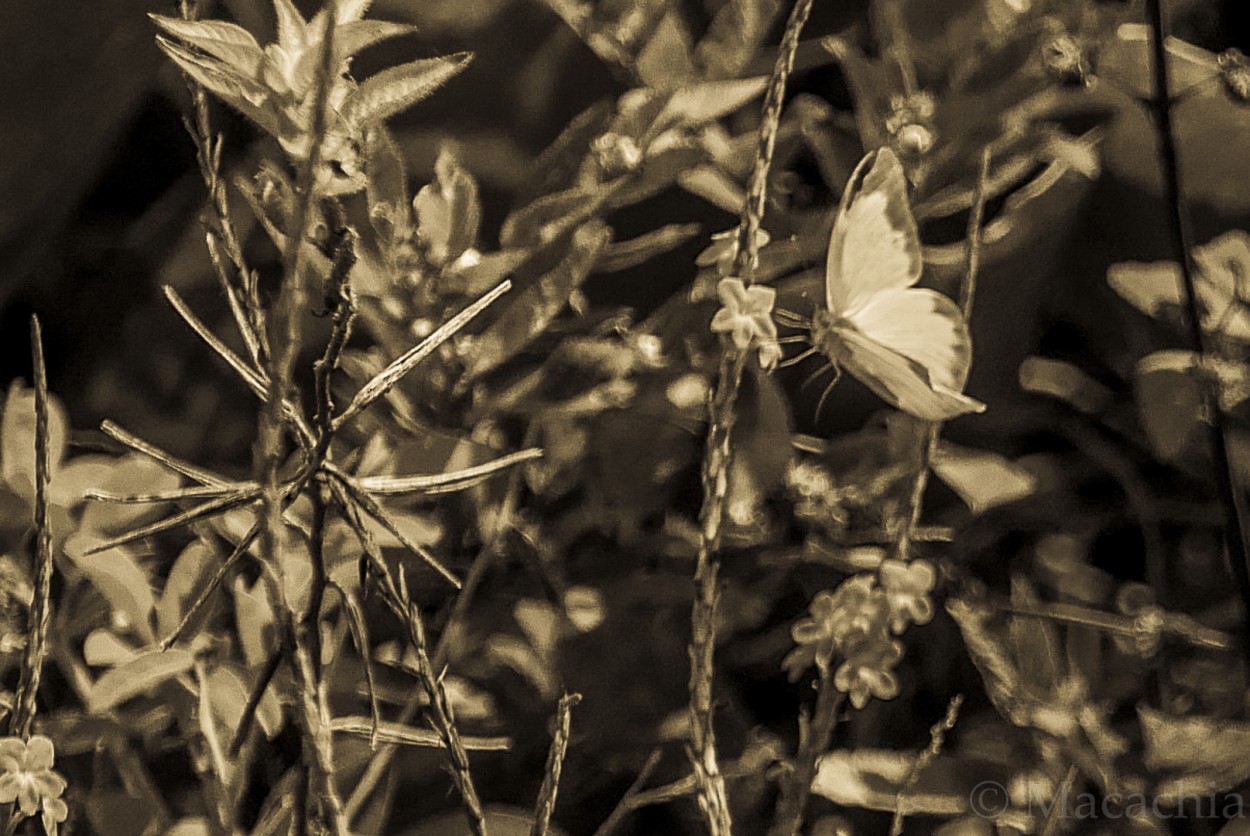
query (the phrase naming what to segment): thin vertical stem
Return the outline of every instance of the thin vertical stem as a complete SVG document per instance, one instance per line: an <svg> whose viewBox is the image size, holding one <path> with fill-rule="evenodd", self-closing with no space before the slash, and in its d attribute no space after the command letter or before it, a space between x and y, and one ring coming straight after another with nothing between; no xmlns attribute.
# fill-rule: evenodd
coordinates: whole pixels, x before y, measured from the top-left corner
<svg viewBox="0 0 1250 836"><path fill-rule="evenodd" d="M941 422L918 422L920 433L911 489L907 507L896 536L892 556L903 561L909 560L913 535L919 524L932 458L941 432ZM992 150L987 146L982 153L972 206L966 231L965 246L965 271L960 285L958 301L965 320L970 320L979 275L984 213L987 197Z"/></svg>
<svg viewBox="0 0 1250 836"><path fill-rule="evenodd" d="M10 734L28 739L37 708L36 699L47 650L47 639L51 613L50 592L53 569L52 537L48 491L51 469L49 446L49 398L40 322L36 316L31 317L31 341L33 361L35 422L35 472L34 476L35 578L33 598L28 617L26 652L23 658L13 714L10 719Z"/></svg>
<svg viewBox="0 0 1250 836"><path fill-rule="evenodd" d="M317 199L316 193L326 124L327 101L334 76L334 45L338 0L327 0L323 8L325 23L313 93L313 109L309 133L309 151L299 176L300 191L292 226L292 236L284 255L283 283L276 307L266 402L259 422L257 446L264 504L262 540L274 598L282 607L277 616L284 649L295 679L294 700L301 733L303 764L308 774L310 804L317 816L307 825L343 836L350 832L335 783L333 745L325 684L320 679L319 661L314 652L317 643L308 640L300 616L294 612L288 599L281 555L287 533L283 513L287 502L280 472L284 459L284 427L288 403L298 403L293 382L294 366L301 347L301 323L307 307L307 295L303 273L306 230ZM321 439L305 465L305 475L321 465L329 439Z"/></svg>
<svg viewBox="0 0 1250 836"><path fill-rule="evenodd" d="M1183 202L1182 178L1173 119L1162 0L1145 0L1146 12L1152 32L1153 95L1152 106L1164 179L1164 192L1167 205L1169 231L1174 255L1180 266L1185 310L1191 346L1203 359L1210 353L1207 337L1203 330L1197 296L1188 221ZM1214 389L1216 382L1199 375L1207 423L1207 441L1224 516L1226 545L1233 575L1241 594L1246 619L1250 620L1250 550L1246 542L1246 512L1243 495L1237 485L1228 448L1226 421ZM1250 642L1243 642L1242 653L1250 662Z"/></svg>
<svg viewBox="0 0 1250 836"><path fill-rule="evenodd" d="M581 701L581 694L565 694L559 701L555 723L555 728L544 771L544 779L539 792L536 807L535 820L530 831L530 836L547 836L552 815L554 811L562 768L570 737L572 708Z"/></svg>
<svg viewBox="0 0 1250 836"><path fill-rule="evenodd" d="M702 481L701 535L694 580L695 590L691 619L689 706L691 733L690 757L697 788L697 802L711 836L728 836L733 831L728 798L716 748L713 718L713 695L716 613L719 597L719 542L728 489L736 401L748 354L722 338L720 369L710 408L709 431L704 455ZM766 210L768 179L788 80L801 32L811 12L812 0L798 0L787 22L764 101L759 144L738 231L734 273L747 285L751 285L758 262L758 234Z"/></svg>
<svg viewBox="0 0 1250 836"><path fill-rule="evenodd" d="M813 780L815 776L820 755L828 750L839 711L846 696L834 686L833 669L829 664L820 666L815 710L810 718L805 713L800 720L800 740L794 768L784 781L776 817L769 836L796 836L801 828Z"/></svg>

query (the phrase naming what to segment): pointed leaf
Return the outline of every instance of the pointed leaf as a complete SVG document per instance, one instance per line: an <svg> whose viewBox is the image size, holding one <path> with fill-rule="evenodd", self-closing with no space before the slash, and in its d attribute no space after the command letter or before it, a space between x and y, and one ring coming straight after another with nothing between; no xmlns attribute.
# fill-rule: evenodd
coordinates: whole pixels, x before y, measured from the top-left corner
<svg viewBox="0 0 1250 836"><path fill-rule="evenodd" d="M538 448L531 448L506 455L484 464L447 473L416 476L392 476L364 477L359 479L360 486L374 495L416 494L430 495L461 490L477 484L507 468L542 457L543 451Z"/></svg>
<svg viewBox="0 0 1250 836"><path fill-rule="evenodd" d="M366 192L370 220L375 230L383 240L383 252L396 241L407 236L411 229L410 204L406 167L403 156L391 133L380 123L367 134L366 156L368 177Z"/></svg>
<svg viewBox="0 0 1250 836"><path fill-rule="evenodd" d="M357 21L341 24L335 32L334 50L337 64L385 40L417 32L416 26L391 22L370 20L372 21Z"/></svg>
<svg viewBox="0 0 1250 836"><path fill-rule="evenodd" d="M308 24L295 6L292 0L274 0L278 40L279 44L285 48L300 47L305 44Z"/></svg>
<svg viewBox="0 0 1250 836"><path fill-rule="evenodd" d="M448 339L465 327L468 323L502 295L511 289L511 281L505 281L446 322L422 341L399 357L364 385L340 415L335 418L333 425L336 429L385 394L415 367Z"/></svg>
<svg viewBox="0 0 1250 836"><path fill-rule="evenodd" d="M1018 717L1018 701L1021 690L1021 676L998 638L993 634L988 623L991 613L984 605L956 598L947 601L946 609L960 629L970 657L980 673L990 700L1004 717L1018 724L1023 724L1022 718Z"/></svg>
<svg viewBox="0 0 1250 836"><path fill-rule="evenodd" d="M708 82L686 86L675 91L665 104L653 127L656 132L675 126L695 127L719 119L736 111L763 93L769 83L766 75L742 80Z"/></svg>
<svg viewBox="0 0 1250 836"><path fill-rule="evenodd" d="M342 109L343 116L349 124L358 128L389 118L422 100L464 69L472 57L471 53L464 52L451 55L415 61L382 71L363 82L350 96Z"/></svg>
<svg viewBox="0 0 1250 836"><path fill-rule="evenodd" d="M956 492L973 513L980 513L992 507L1016 501L1030 495L1036 487L1036 479L1029 471L1000 455L987 451L975 450L944 442L934 452L931 464L935 473Z"/></svg>
<svg viewBox="0 0 1250 836"><path fill-rule="evenodd" d="M361 20L374 0L339 0L336 12L336 22L342 27L352 22Z"/></svg>
<svg viewBox="0 0 1250 836"><path fill-rule="evenodd" d="M698 235L703 228L697 223L689 224L669 224L629 240L610 244L596 263L595 273L620 271L642 264L657 256L675 249Z"/></svg>
<svg viewBox="0 0 1250 836"><path fill-rule="evenodd" d="M263 50L252 35L240 26L225 21L211 20L190 21L151 13L150 18L165 32L249 76L256 76L265 57Z"/></svg>
<svg viewBox="0 0 1250 836"><path fill-rule="evenodd" d="M696 57L704 72L704 77L711 79L736 78L748 66L783 6L778 0L728 0L717 12L710 25L707 33L697 46Z"/></svg>
<svg viewBox="0 0 1250 836"><path fill-rule="evenodd" d="M108 671L97 680L87 694L87 710L93 714L104 713L132 698L148 691L171 679L189 671L194 665L194 656L189 650L172 649L168 651L153 650L142 654L126 664Z"/></svg>
<svg viewBox="0 0 1250 836"><path fill-rule="evenodd" d="M195 81L257 124L263 130L276 137L281 137L281 124L277 115L264 107L271 94L267 88L253 80L240 75L216 59L204 58L178 44L158 36L157 43L161 50Z"/></svg>
<svg viewBox="0 0 1250 836"><path fill-rule="evenodd" d="M692 78L696 72L693 57L693 40L682 16L676 9L669 9L656 27L637 57L635 63L639 77L645 85L652 87L669 87Z"/></svg>

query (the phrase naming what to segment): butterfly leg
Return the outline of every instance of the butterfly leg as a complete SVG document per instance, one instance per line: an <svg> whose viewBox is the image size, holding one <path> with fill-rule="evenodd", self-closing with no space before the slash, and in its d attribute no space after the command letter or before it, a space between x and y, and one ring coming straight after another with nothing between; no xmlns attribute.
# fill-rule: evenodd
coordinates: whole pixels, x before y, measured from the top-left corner
<svg viewBox="0 0 1250 836"><path fill-rule="evenodd" d="M787 368L796 365L811 356L817 353L817 348L809 348L809 349L792 358L786 360L778 364L778 368ZM777 342L784 342L780 340Z"/></svg>
<svg viewBox="0 0 1250 836"><path fill-rule="evenodd" d="M840 375L840 371L835 367L822 365L806 378L800 386L800 390L804 389L813 383L828 370L832 369L835 374L834 383Z"/></svg>
<svg viewBox="0 0 1250 836"><path fill-rule="evenodd" d="M778 308L773 311L775 317L780 324L799 329L810 330L811 323L809 318L803 317L796 313L783 309Z"/></svg>

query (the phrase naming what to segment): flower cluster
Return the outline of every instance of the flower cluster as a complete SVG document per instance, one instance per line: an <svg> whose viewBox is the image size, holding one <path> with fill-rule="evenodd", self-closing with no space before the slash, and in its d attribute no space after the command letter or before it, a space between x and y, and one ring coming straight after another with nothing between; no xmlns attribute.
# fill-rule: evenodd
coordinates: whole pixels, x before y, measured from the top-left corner
<svg viewBox="0 0 1250 836"><path fill-rule="evenodd" d="M42 822L47 836L56 836L59 824L65 821L68 815L67 804L60 798L66 787L66 781L52 769L54 762L54 746L50 739L41 735L34 735L27 742L16 736L0 739L0 803L8 804L16 801L22 814L30 818L42 811Z"/></svg>
<svg viewBox="0 0 1250 836"><path fill-rule="evenodd" d="M833 591L823 590L816 595L809 608L810 615L795 624L791 632L797 646L782 663L793 681L812 664L827 671L836 656L841 662L834 674L834 687L848 695L855 708L863 708L871 697L887 700L897 696L900 687L893 669L902 656L902 646L890 633L901 633L909 623L924 624L932 618L933 608L929 595L935 582L934 568L922 559L908 563L891 559L883 561L878 574L861 573L845 580Z"/></svg>
<svg viewBox="0 0 1250 836"><path fill-rule="evenodd" d="M775 289L759 285L746 287L739 278L723 278L718 284L717 293L722 305L713 318L711 328L714 332L728 334L737 348L744 351L752 347L758 347L761 366L766 369L772 369L780 359L781 350L777 340L777 328L771 316L776 295Z"/></svg>

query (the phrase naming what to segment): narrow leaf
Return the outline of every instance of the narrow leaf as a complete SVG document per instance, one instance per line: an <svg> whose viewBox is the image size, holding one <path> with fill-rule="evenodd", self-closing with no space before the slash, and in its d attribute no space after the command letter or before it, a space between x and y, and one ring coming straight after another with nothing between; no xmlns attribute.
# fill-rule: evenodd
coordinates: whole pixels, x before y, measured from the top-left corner
<svg viewBox="0 0 1250 836"><path fill-rule="evenodd" d="M379 523L405 548L430 566L458 590L462 587L461 581L448 569L441 564L430 552L407 536L391 517L385 508L368 494L350 477L341 473L335 473L335 482L342 486L348 498L369 516Z"/></svg>
<svg viewBox="0 0 1250 836"><path fill-rule="evenodd" d="M708 82L681 87L674 92L655 121L651 131L655 132L675 126L695 127L723 117L736 111L763 93L768 83L766 75L742 80Z"/></svg>
<svg viewBox="0 0 1250 836"><path fill-rule="evenodd" d="M240 75L227 65L213 58L205 58L174 42L159 36L156 40L161 50L195 81L257 124L261 129L276 137L281 135L281 126L277 115L262 105L268 101L270 93L266 87L251 79Z"/></svg>
<svg viewBox="0 0 1250 836"><path fill-rule="evenodd" d="M706 34L696 47L696 57L708 79L737 78L751 61L781 9L780 0L728 0L714 16Z"/></svg>
<svg viewBox="0 0 1250 836"><path fill-rule="evenodd" d="M261 490L253 490L231 494L208 501L159 521L133 530L95 546L83 553L88 556L95 554L204 519L259 500Z"/></svg>
<svg viewBox="0 0 1250 836"><path fill-rule="evenodd" d="M698 235L702 228L697 222L688 224L669 224L626 241L610 243L595 264L595 273L612 272L628 269L644 263L657 256L675 249Z"/></svg>
<svg viewBox="0 0 1250 836"><path fill-rule="evenodd" d="M336 29L334 47L338 64L364 50L385 40L404 35L415 33L418 29L410 25L392 22L372 21L358 21L342 24Z"/></svg>
<svg viewBox="0 0 1250 836"><path fill-rule="evenodd" d="M292 0L274 0L278 40L283 47L301 46L305 43L308 24L298 10Z"/></svg>
<svg viewBox="0 0 1250 836"><path fill-rule="evenodd" d="M159 462L170 469L204 485L219 486L228 485L228 481L217 475L175 457L131 434L112 421L106 420L100 424L101 431L118 442Z"/></svg>
<svg viewBox="0 0 1250 836"><path fill-rule="evenodd" d="M267 395L267 384L264 376L249 366L202 323L184 302L174 288L168 285L163 288L165 296L173 308L201 339L205 341L243 380L254 393L263 400Z"/></svg>
<svg viewBox="0 0 1250 836"><path fill-rule="evenodd" d="M511 288L511 282L506 280L491 291L455 316L417 345L398 358L364 385L341 414L334 419L333 426L335 430L384 395L418 364L497 299Z"/></svg>
<svg viewBox="0 0 1250 836"><path fill-rule="evenodd" d="M570 296L589 274L601 253L611 239L611 229L601 222L595 221L582 226L574 233L569 252L557 266L512 299L496 321L481 334L462 340L459 347L466 360L465 374L461 381L462 385L482 376L508 360L542 333L568 303Z"/></svg>
<svg viewBox="0 0 1250 836"><path fill-rule="evenodd" d="M250 32L235 24L217 20L202 20L192 21L150 13L149 18L165 32L200 50L227 65L250 76L256 76L265 57L264 52Z"/></svg>
<svg viewBox="0 0 1250 836"><path fill-rule="evenodd" d="M85 499L122 504L141 504L174 502L187 499L199 499L218 498L232 493L259 489L258 483L248 482L244 483L231 483L224 485L183 487L174 490L143 494L121 494L95 489L88 490L85 494Z"/></svg>
<svg viewBox="0 0 1250 836"><path fill-rule="evenodd" d="M108 671L95 682L87 696L88 711L93 714L104 713L130 699L146 692L173 678L189 671L194 665L194 655L188 650L174 649L167 651L154 650L142 654L126 664Z"/></svg>
<svg viewBox="0 0 1250 836"><path fill-rule="evenodd" d="M331 582L341 598L349 629L360 656L364 669L370 706L370 747L376 748L378 741L380 717L376 681L371 653L371 645L365 613L358 597L341 585Z"/></svg>
<svg viewBox="0 0 1250 836"><path fill-rule="evenodd" d="M390 744L433 747L441 747L442 743L437 732L430 729L420 729L400 723L384 721L378 724L378 740L383 743ZM330 727L333 732L369 737L371 735L372 721L368 717L350 716L331 719ZM511 747L511 739L506 737L485 737L461 736L461 740L466 750L475 751L509 751Z"/></svg>
<svg viewBox="0 0 1250 836"><path fill-rule="evenodd" d="M480 465L442 474L412 476L363 477L358 482L364 490L376 495L422 494L429 495L452 492L473 486L510 467L542 457L543 451L539 448L528 448Z"/></svg>
<svg viewBox="0 0 1250 836"><path fill-rule="evenodd" d="M467 52L416 61L385 70L369 78L354 91L343 106L342 113L348 123L359 128L389 118L424 99L466 67L472 56Z"/></svg>

